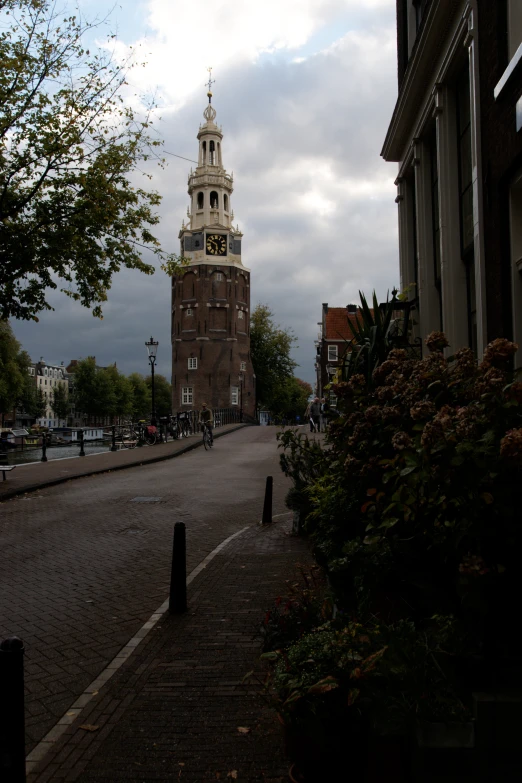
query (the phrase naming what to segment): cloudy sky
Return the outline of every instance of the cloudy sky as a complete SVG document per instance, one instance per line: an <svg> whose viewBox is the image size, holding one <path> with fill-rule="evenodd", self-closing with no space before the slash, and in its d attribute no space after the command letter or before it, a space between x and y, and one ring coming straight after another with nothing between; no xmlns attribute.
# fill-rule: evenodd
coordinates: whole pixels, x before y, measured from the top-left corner
<svg viewBox="0 0 522 783"><path fill-rule="evenodd" d="M214 66L213 104L224 133L223 163L234 175L235 190L231 202L243 236L243 263L251 269L252 308L259 302L270 306L278 323L293 330L298 340L294 353L300 378L313 382L314 347L323 301L338 307L357 301L359 289L370 295L374 287L381 298L398 282L398 259L395 166L383 162L379 155L396 98L395 0L176 0L120 0L105 27L117 33L116 56L124 56L130 46L138 50L147 67L132 72L132 91L157 95L161 109L157 125L166 152L192 159L197 158L197 132L206 103L207 66ZM158 371L170 378L170 290L162 271L149 278L126 269L115 278L101 322L59 293L50 296L56 312L43 314L39 323L13 322L14 332L35 361L42 355L50 364L95 354L99 364L116 363L122 372L148 372L145 341L151 334L159 340ZM154 170L153 187L162 194L161 221L157 234L166 250L179 252L178 232L189 202L186 187L190 163L167 154L168 168ZM80 0L80 8L89 19L106 15L107 4L98 0Z"/></svg>

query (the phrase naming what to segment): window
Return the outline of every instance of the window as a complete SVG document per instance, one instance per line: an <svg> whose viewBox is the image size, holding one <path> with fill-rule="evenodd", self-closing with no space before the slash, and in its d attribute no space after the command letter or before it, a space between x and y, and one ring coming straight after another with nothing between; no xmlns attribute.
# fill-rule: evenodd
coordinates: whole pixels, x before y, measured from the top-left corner
<svg viewBox="0 0 522 783"><path fill-rule="evenodd" d="M223 198L224 208L225 212L228 212L229 207L228 206L228 198L227 194L224 194Z"/></svg>
<svg viewBox="0 0 522 783"><path fill-rule="evenodd" d="M198 210L202 210L204 206L204 193L200 191L197 195L197 206Z"/></svg>
<svg viewBox="0 0 522 783"><path fill-rule="evenodd" d="M45 384L46 386L47 384L47 380L46 378L44 382Z"/></svg>
<svg viewBox="0 0 522 783"><path fill-rule="evenodd" d="M181 400L183 405L193 405L193 387L189 387L185 386L186 387L182 387L182 391Z"/></svg>
<svg viewBox="0 0 522 783"><path fill-rule="evenodd" d="M189 370L193 370L197 369L197 358L190 357L189 359L188 357L188 368Z"/></svg>
<svg viewBox="0 0 522 783"><path fill-rule="evenodd" d="M47 376L48 374L48 370L46 367L44 370L44 375Z"/></svg>
<svg viewBox="0 0 522 783"><path fill-rule="evenodd" d="M210 193L210 205L212 209L218 209L219 205L218 200L218 194L215 190Z"/></svg>
<svg viewBox="0 0 522 783"><path fill-rule="evenodd" d="M441 262L440 239L439 195L438 165L437 148L436 130L434 127L429 139L431 178L431 208L433 253L434 271L434 282L438 293L439 315L439 324L442 324L442 306L441 283Z"/></svg>
<svg viewBox="0 0 522 783"><path fill-rule="evenodd" d="M246 371L246 362L244 361L243 360L240 364L240 371Z"/></svg>
<svg viewBox="0 0 522 783"><path fill-rule="evenodd" d="M508 0L507 4L508 22L508 55L510 60L513 58L519 47L522 43L522 3L518 0Z"/></svg>
<svg viewBox="0 0 522 783"><path fill-rule="evenodd" d="M191 308L187 308L185 312L186 314L186 316L193 316L193 309Z"/></svg>
<svg viewBox="0 0 522 783"><path fill-rule="evenodd" d="M330 398L329 400L331 407L336 408L337 406L337 397L332 393L330 393Z"/></svg>
<svg viewBox="0 0 522 783"><path fill-rule="evenodd" d="M232 388L231 386L231 404L234 405L238 405L239 397L239 387L237 387L233 386Z"/></svg>
<svg viewBox="0 0 522 783"><path fill-rule="evenodd" d="M477 315L475 281L473 199L472 174L471 121L470 86L469 70L467 64L457 82L457 114L458 136L457 140L459 184L460 218L461 257L466 266L467 292L467 305L469 345L473 350L477 351Z"/></svg>
<svg viewBox="0 0 522 783"><path fill-rule="evenodd" d="M209 164L211 165L215 165L216 160L215 159L215 143L214 141L210 141L209 146Z"/></svg>
<svg viewBox="0 0 522 783"><path fill-rule="evenodd" d="M522 344L522 169L520 169L513 179L510 190L510 221L512 294L513 338L516 343ZM522 357L515 355L516 366L520 367L522 363Z"/></svg>
<svg viewBox="0 0 522 783"><path fill-rule="evenodd" d="M422 22L424 16L428 5L428 0L413 0L413 5L415 9L416 29L418 31Z"/></svg>
<svg viewBox="0 0 522 783"><path fill-rule="evenodd" d="M329 345L328 348L328 361L337 361L338 359L338 346L336 345Z"/></svg>
<svg viewBox="0 0 522 783"><path fill-rule="evenodd" d="M224 277L223 273L219 272L218 271L215 275L215 278L217 282L223 282L224 278Z"/></svg>
<svg viewBox="0 0 522 783"><path fill-rule="evenodd" d="M240 310L239 312L238 310L238 320L244 320L244 312Z"/></svg>

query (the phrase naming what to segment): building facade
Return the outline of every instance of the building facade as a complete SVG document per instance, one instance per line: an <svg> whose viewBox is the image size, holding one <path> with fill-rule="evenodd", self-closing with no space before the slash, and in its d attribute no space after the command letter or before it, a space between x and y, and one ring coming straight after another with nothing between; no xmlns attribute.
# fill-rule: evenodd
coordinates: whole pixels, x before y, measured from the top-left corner
<svg viewBox="0 0 522 783"><path fill-rule="evenodd" d="M433 330L444 330L450 343L449 353L469 345L479 357L490 340L503 335L522 344L522 1L510 0L397 0L397 25L399 94L382 152L384 159L400 164L397 180L401 284L416 301L417 334L424 337Z"/></svg>
<svg viewBox="0 0 522 783"><path fill-rule="evenodd" d="M326 392L326 387L334 379L337 372L342 366L352 348L353 333L350 327L350 322L355 326L357 319L362 322L361 310L356 304L351 304L344 307L329 307L328 303L322 303L322 320L317 324L320 328L318 338L315 343L316 349L316 359L315 363L316 377L316 392L319 397L328 396L330 403L335 407L337 401L333 392Z"/></svg>
<svg viewBox="0 0 522 783"><path fill-rule="evenodd" d="M216 112L211 103L212 93L208 90L209 103L204 113L205 123L201 125L198 134L199 147L198 166L188 177L189 207L187 211L188 223L183 222L179 235L182 255L190 264L172 279L172 314L171 318L173 411L199 409L204 401L212 408L238 408L247 418L255 415L255 380L250 353L250 272L242 263L242 233L232 223L234 216L231 204L233 177L223 167L222 146L223 132L215 123Z"/></svg>
<svg viewBox="0 0 522 783"><path fill-rule="evenodd" d="M53 410L52 406L54 390L58 387L62 387L65 391L66 396L68 396L69 390L69 385L68 376L63 362L59 365L51 365L47 363L42 358L29 367L29 373L35 380L36 388L41 390L46 406L45 411L41 417L35 421L40 426L52 428L67 426L67 419L63 418L58 418Z"/></svg>

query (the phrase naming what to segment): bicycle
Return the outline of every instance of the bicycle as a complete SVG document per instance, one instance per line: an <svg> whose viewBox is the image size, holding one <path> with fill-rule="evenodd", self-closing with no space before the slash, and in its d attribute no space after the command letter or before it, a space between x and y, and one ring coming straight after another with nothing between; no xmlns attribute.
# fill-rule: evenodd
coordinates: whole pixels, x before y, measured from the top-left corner
<svg viewBox="0 0 522 783"><path fill-rule="evenodd" d="M140 440L146 444L144 445L155 445L157 441L158 434L156 426L152 425L148 425L140 422L138 426L140 435Z"/></svg>
<svg viewBox="0 0 522 783"><path fill-rule="evenodd" d="M205 450L211 449L213 445L213 439L211 431L209 425L202 423L202 428L203 436L202 434L203 443Z"/></svg>

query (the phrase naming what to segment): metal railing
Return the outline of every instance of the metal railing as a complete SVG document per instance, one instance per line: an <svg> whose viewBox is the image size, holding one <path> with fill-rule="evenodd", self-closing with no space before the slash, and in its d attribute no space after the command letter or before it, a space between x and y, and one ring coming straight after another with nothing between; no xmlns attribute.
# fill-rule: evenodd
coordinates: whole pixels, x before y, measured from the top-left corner
<svg viewBox="0 0 522 783"><path fill-rule="evenodd" d="M47 449L59 446L66 446L72 449L79 448L79 457L85 456L85 445L92 442L108 441L108 450L115 452L127 446L132 442L134 447L145 445L143 434L145 427L150 426L148 422L141 421L137 423L129 421L123 424L103 426L99 427L91 426L73 429L77 434L76 440L57 439L57 433L45 432L22 437L21 442L15 445L8 445L5 441L0 442L0 464L9 465L9 454L32 448L41 450L40 462L48 462ZM201 432L199 422L200 410L187 410L165 417L161 417L156 427L156 443L165 443L180 437L195 435ZM213 409L214 419L214 428L242 422L250 424L258 423L254 418L243 413L235 407ZM85 439L85 430L101 430L103 434L102 439ZM136 443L131 440L133 432L136 436Z"/></svg>

